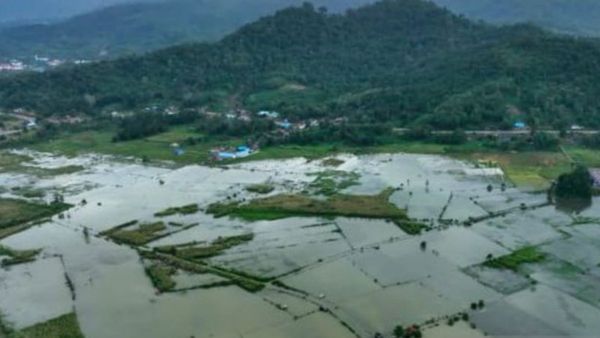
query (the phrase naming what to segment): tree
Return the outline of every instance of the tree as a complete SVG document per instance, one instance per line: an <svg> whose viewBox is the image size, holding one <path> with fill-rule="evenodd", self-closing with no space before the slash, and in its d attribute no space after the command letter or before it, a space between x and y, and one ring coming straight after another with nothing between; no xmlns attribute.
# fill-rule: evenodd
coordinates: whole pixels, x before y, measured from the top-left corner
<svg viewBox="0 0 600 338"><path fill-rule="evenodd" d="M579 165L571 172L560 176L555 187L555 195L559 198L570 198L591 199L592 195L592 178L587 168L583 166Z"/></svg>
<svg viewBox="0 0 600 338"><path fill-rule="evenodd" d="M553 150L557 148L559 144L559 139L554 136L544 132L536 132L533 136L532 140L533 146L535 150Z"/></svg>
<svg viewBox="0 0 600 338"><path fill-rule="evenodd" d="M393 332L394 336L394 337L399 338L403 338L405 333L404 327L399 325L397 326L396 326Z"/></svg>

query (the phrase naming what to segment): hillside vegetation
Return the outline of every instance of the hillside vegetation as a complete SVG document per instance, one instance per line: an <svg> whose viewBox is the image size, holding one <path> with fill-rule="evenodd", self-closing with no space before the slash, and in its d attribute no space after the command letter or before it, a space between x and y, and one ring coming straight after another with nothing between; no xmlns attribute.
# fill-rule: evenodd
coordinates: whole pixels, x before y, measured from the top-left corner
<svg viewBox="0 0 600 338"><path fill-rule="evenodd" d="M510 127L514 119L526 119L529 124L559 126L577 123L592 127L600 126L599 82L596 75L600 70L600 46L597 41L557 36L527 25L498 28L468 21L430 3L418 0L384 0L372 5L350 11L343 15L329 14L310 5L286 9L246 26L217 43L184 45L146 55L39 74L28 74L0 81L0 103L6 108L26 107L44 114L85 113L95 115L115 109L139 109L152 104L173 104L183 107L207 107L240 106L251 109L278 109L291 118L345 116L351 121L363 123L391 122L401 125L427 125L437 128L461 128Z"/></svg>

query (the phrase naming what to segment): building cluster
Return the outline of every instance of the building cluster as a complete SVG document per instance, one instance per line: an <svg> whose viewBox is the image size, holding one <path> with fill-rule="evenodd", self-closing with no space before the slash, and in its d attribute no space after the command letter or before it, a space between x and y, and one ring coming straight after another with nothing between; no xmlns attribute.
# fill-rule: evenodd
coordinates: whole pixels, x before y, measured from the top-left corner
<svg viewBox="0 0 600 338"><path fill-rule="evenodd" d="M14 72L31 71L42 72L48 69L54 68L60 66L64 64L71 63L76 65L80 65L85 64L92 61L86 60L70 60L56 59L45 57L41 57L36 55L32 58L18 59L5 60L5 61L0 60L0 72Z"/></svg>
<svg viewBox="0 0 600 338"><path fill-rule="evenodd" d="M26 67L24 63L18 60L12 60L8 62L0 62L0 72L11 72L22 71L26 69Z"/></svg>
<svg viewBox="0 0 600 338"><path fill-rule="evenodd" d="M230 160L234 159L243 158L250 156L258 151L258 147L256 146L253 147L245 145L240 145L236 147L223 147L215 148L211 150L211 158L216 161Z"/></svg>
<svg viewBox="0 0 600 338"><path fill-rule="evenodd" d="M90 119L84 115L77 115L55 116L40 118L36 112L30 111L22 108L18 108L7 112L0 112L0 140L4 141L13 137L17 137L26 131L39 128L40 123L57 126L74 125L80 124L85 122Z"/></svg>

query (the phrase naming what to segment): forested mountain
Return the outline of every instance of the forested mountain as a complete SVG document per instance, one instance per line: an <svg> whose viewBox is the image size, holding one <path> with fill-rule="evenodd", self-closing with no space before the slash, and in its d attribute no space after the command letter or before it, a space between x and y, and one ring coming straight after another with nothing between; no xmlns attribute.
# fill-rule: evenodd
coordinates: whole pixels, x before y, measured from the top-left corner
<svg viewBox="0 0 600 338"><path fill-rule="evenodd" d="M123 4L105 8L58 23L17 26L0 31L0 58L29 57L36 54L58 58L77 58L96 59L149 51L188 42L215 41L232 32L245 24L293 4L301 4L302 0L168 0L157 1L145 0L144 2ZM315 0L315 6L326 6L332 10L343 10L353 6L372 2L372 0ZM43 7L43 2L33 8Z"/></svg>
<svg viewBox="0 0 600 338"><path fill-rule="evenodd" d="M463 14L470 18L484 20L488 22L501 24L530 22L549 29L560 32L579 35L600 36L600 1L596 0L433 0L434 2L455 12Z"/></svg>
<svg viewBox="0 0 600 338"><path fill-rule="evenodd" d="M359 122L393 122L403 125L427 124L437 128L473 128L507 126L517 117L547 125L583 124L600 127L600 83L597 79L600 69L600 47L597 41L557 36L534 27L525 25L498 28L468 21L430 3L418 0L384 0L339 16L328 14L309 5L287 9L248 25L217 43L188 45L167 49L140 57L131 57L73 68L0 80L0 103L7 108L25 107L47 114L87 113L95 114L116 109L138 109L155 104L175 104L184 107L200 107L221 108L238 105L251 109L277 109L292 117L344 116Z"/></svg>

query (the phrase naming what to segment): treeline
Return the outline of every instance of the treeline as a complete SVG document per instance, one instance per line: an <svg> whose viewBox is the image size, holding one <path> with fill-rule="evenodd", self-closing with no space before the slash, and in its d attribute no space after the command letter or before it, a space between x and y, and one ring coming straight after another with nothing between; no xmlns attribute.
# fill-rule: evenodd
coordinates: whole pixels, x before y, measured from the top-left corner
<svg viewBox="0 0 600 338"><path fill-rule="evenodd" d="M178 114L170 115L166 115L162 113L142 112L136 113L131 116L128 116L121 119L118 124L118 129L115 136L113 138L113 142L125 141L143 138L164 132L168 129L169 126L190 123L194 122L198 117L198 113L194 111L186 111Z"/></svg>

